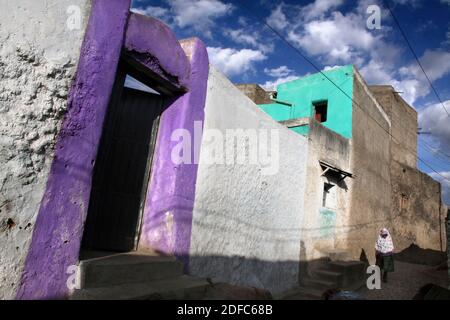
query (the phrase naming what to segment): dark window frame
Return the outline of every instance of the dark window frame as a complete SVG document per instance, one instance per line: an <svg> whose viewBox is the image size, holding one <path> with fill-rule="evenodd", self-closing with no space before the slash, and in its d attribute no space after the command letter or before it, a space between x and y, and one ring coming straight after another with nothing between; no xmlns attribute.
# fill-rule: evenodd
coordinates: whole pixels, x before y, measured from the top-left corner
<svg viewBox="0 0 450 320"><path fill-rule="evenodd" d="M328 119L328 100L324 99L326 100L322 100L314 101L312 102L313 108L313 112L314 120L315 118L318 122L323 123L327 121ZM320 120L318 119L317 118L316 114L320 114Z"/></svg>

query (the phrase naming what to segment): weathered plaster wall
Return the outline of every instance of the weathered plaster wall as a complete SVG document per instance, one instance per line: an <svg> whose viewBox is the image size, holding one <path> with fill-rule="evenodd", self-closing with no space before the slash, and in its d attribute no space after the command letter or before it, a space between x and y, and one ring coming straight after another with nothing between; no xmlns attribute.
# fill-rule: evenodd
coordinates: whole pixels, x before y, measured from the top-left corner
<svg viewBox="0 0 450 320"><path fill-rule="evenodd" d="M446 247L445 234L445 215L441 201L441 191L440 184L424 173L416 169L393 160L391 164L392 202L393 227L392 232L395 242L397 252L403 250L413 243L425 249L430 249L444 251Z"/></svg>
<svg viewBox="0 0 450 320"><path fill-rule="evenodd" d="M217 280L269 289L276 292L294 286L298 280L298 264L300 255L301 225L304 212L303 208L307 151L307 139L291 131L277 123L258 108L255 104L214 68L210 66L206 102L204 132L201 149L196 189L190 252L190 272L195 275L216 278ZM214 149L220 147L219 141L208 136L207 130L216 129L225 136L227 129L276 129L279 133L279 171L273 175L263 175L263 166L246 163L241 165L209 164L204 161L211 157Z"/></svg>
<svg viewBox="0 0 450 320"><path fill-rule="evenodd" d="M374 245L380 228L385 227L391 230L393 226L391 213L390 142L389 136L390 128L390 121L382 108L375 99L357 70L355 68L353 87L354 100L353 107L353 130L351 162L351 172L357 176L351 180L348 187L351 189L350 210L349 216L345 217L347 228L340 229L347 234L336 245L347 250L349 258L358 259L363 248L370 262L374 264Z"/></svg>
<svg viewBox="0 0 450 320"><path fill-rule="evenodd" d="M346 171L350 171L350 141L331 130L325 127L313 119L310 122L308 162L305 197L305 215L302 227L302 246L304 249L304 254L302 254L302 260L309 261L313 261L322 257L326 257L336 249L336 238L345 236L340 231L339 226L346 223L349 209L350 193L348 186L350 178L347 178L333 188L336 195L336 205L332 208L325 208L322 206L323 202L323 192L324 182L329 182L322 174L323 170L319 163L319 160L324 161L336 167Z"/></svg>
<svg viewBox="0 0 450 320"><path fill-rule="evenodd" d="M41 199L43 195L53 156L53 148L62 118L66 111L68 91L75 72L90 9L90 1L86 0L41 1L27 0L1 1L0 20L0 164L2 168L0 175L0 299L10 299L15 295L30 242ZM77 26L77 22L69 18L80 19L80 27L71 30L68 26Z"/></svg>
<svg viewBox="0 0 450 320"><path fill-rule="evenodd" d="M392 207L391 207L393 234L397 251L401 251L413 243L423 248L438 250L445 250L444 220L443 205L441 201L441 191L439 183L424 173L417 169L417 112L400 97L392 86L370 86L371 91L385 111L391 122L391 163L390 167L392 192Z"/></svg>
<svg viewBox="0 0 450 320"><path fill-rule="evenodd" d="M240 90L251 99L254 103L259 104L268 104L272 103L271 99L270 98L270 92L264 90L263 88L256 84L236 84L236 87Z"/></svg>
<svg viewBox="0 0 450 320"><path fill-rule="evenodd" d="M417 131L418 127L417 116L417 112L403 100L399 94L395 93L395 89L391 86L370 86L369 88L388 116L391 122L391 134L394 137L391 142L391 154L393 160L402 163L411 167L416 168L417 162Z"/></svg>

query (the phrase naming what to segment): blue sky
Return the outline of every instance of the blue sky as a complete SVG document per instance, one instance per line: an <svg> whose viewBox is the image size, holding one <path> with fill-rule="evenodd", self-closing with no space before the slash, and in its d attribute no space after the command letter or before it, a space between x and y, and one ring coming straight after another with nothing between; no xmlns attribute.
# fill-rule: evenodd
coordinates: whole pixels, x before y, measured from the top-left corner
<svg viewBox="0 0 450 320"><path fill-rule="evenodd" d="M273 88L276 84L291 80L316 71L291 48L281 41L271 30L264 26L264 21L274 28L311 60L321 69L354 63L369 84L391 84L419 113L419 126L429 134L422 134L418 141L418 156L439 173L418 161L419 168L443 184L445 201L450 205L450 118L431 90L426 79L382 1L374 0L347 1L341 0L278 1L260 0L247 1L195 0L133 0L133 10L159 19L168 24L180 39L195 36L203 40L208 49L211 62L234 82L257 83L267 88ZM389 0L388 2L440 97L450 114L450 0ZM367 29L366 22L369 16L366 9L371 5L378 5L381 10L380 29Z"/></svg>

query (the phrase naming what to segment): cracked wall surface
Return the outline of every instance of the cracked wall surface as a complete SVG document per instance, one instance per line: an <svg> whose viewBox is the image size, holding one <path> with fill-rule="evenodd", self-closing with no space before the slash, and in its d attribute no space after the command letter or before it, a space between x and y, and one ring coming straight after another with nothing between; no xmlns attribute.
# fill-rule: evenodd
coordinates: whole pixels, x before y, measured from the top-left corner
<svg viewBox="0 0 450 320"><path fill-rule="evenodd" d="M73 79L90 10L90 1L86 0L41 1L27 0L8 1L1 0L0 23L0 166L0 256L0 299L10 299L14 297L30 242L41 199L43 195L53 156L53 147L66 109L68 93Z"/></svg>

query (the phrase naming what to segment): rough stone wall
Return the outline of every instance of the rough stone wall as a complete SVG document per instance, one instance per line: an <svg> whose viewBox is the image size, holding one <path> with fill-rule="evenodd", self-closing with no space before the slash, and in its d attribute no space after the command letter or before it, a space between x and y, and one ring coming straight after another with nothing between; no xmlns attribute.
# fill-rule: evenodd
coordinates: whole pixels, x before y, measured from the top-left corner
<svg viewBox="0 0 450 320"><path fill-rule="evenodd" d="M416 168L417 162L417 123L418 119L417 112L403 100L399 94L395 93L395 89L391 86L384 85L382 86L370 86L369 88L388 116L391 122L391 133L394 139L391 138L391 154L393 160L402 163L411 167Z"/></svg>
<svg viewBox="0 0 450 320"><path fill-rule="evenodd" d="M86 0L40 1L26 0L1 1L0 20L0 164L2 168L0 174L0 299L9 299L14 297L30 241L36 217L44 190L53 154L53 147L62 118L65 114L67 96L75 71L89 13L90 1ZM68 22L68 18L79 19Z"/></svg>
<svg viewBox="0 0 450 320"><path fill-rule="evenodd" d="M392 229L391 213L390 144L389 134L390 130L390 122L386 114L371 93L356 68L354 72L353 95L353 131L351 161L351 171L356 177L349 180L349 189L351 190L350 211L346 224L347 235L337 245L342 248L346 248L350 258L358 259L363 249L372 264L374 261L374 245L380 228L385 227Z"/></svg>
<svg viewBox="0 0 450 320"><path fill-rule="evenodd" d="M442 209L440 184L425 173L396 161L392 159L391 164L392 200L392 207L393 223L392 236L395 241L396 251L398 252L406 248L413 243L424 249L430 249L444 251L446 246L445 235L445 214Z"/></svg>
<svg viewBox="0 0 450 320"><path fill-rule="evenodd" d="M219 72L210 66L205 111L205 122L200 154L200 162L198 170L193 218L189 267L192 274L203 277L211 277L221 281L267 289L276 292L295 286L298 282L299 257L302 253L300 247L304 198L306 163L308 146L306 138L293 132L276 122L262 111ZM279 158L278 171L272 175L263 175L264 166L247 163L232 165L222 164L208 164L205 160L209 158L216 148L221 148L220 141L211 138L211 128L225 135L227 129L276 129L279 133Z"/></svg>
<svg viewBox="0 0 450 320"><path fill-rule="evenodd" d="M270 93L266 91L258 85L256 84L236 84L236 87L240 90L246 95L256 104L268 104L273 102L270 98L269 93L270 95Z"/></svg>
<svg viewBox="0 0 450 320"><path fill-rule="evenodd" d="M391 162L390 169L391 175L392 205L391 209L392 219L393 235L397 252L403 250L413 243L423 248L438 250L445 250L444 217L442 206L440 184L424 173L417 169L417 112L400 97L392 86L370 86L371 91L386 112L391 122Z"/></svg>

